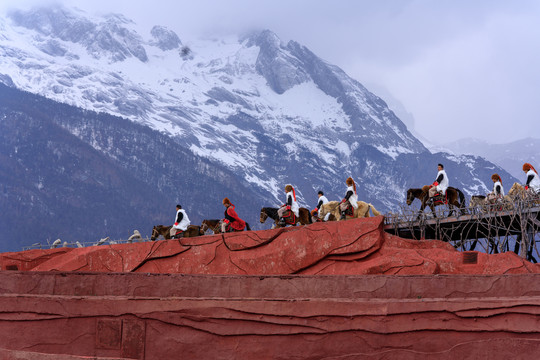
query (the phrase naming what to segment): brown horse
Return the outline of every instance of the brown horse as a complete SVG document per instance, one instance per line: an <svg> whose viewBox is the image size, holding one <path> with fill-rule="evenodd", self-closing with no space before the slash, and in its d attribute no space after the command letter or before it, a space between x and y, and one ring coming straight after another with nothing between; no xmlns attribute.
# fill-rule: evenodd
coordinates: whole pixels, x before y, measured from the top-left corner
<svg viewBox="0 0 540 360"><path fill-rule="evenodd" d="M156 240L159 236L163 236L167 240L171 239L170 230L172 226L157 225L153 227L151 239L152 241ZM192 237L204 235L204 232L202 231L200 226L193 225L189 225L186 231L183 232L183 237Z"/></svg>
<svg viewBox="0 0 540 360"><path fill-rule="evenodd" d="M358 208L354 209L353 216L347 215L345 219L370 217L370 209L375 217L381 215L371 203L367 203L363 201L357 201ZM336 201L330 201L322 205L319 212L319 217L324 218L327 213L331 213L330 219L332 218L339 221L341 217L340 202Z"/></svg>
<svg viewBox="0 0 540 360"><path fill-rule="evenodd" d="M274 221L272 228L281 227L279 224L278 208L266 207L262 207L260 214L260 222L263 223L269 218L273 219ZM292 226L296 226L299 221L301 225L307 225L312 223L311 215L308 209L301 207L299 210L299 215L296 219L296 223Z"/></svg>
<svg viewBox="0 0 540 360"><path fill-rule="evenodd" d="M209 228L214 234L220 234L221 232L221 228L222 220L217 219L213 219L211 220L203 220L201 226L201 231L204 235ZM246 230L247 231L251 231L251 229L249 223L245 222L246 226L245 225L245 229L241 230L242 231Z"/></svg>
<svg viewBox="0 0 540 360"><path fill-rule="evenodd" d="M221 220L219 219L212 219L210 220L206 219L204 220L203 220L201 225L201 229L205 234L208 229L210 229L214 234L218 234L221 233Z"/></svg>
<svg viewBox="0 0 540 360"><path fill-rule="evenodd" d="M429 198L428 191L429 187L427 185L420 189L418 188L411 188L407 190L407 205L411 205L415 198L421 200L421 207L419 212L418 217L420 217L427 204L431 210L434 217L436 217L436 215L434 207L442 204L435 204L432 202L427 203ZM446 195L449 207L451 211L450 215L456 214L456 211L467 214L465 207L465 196L458 188L448 187L446 191Z"/></svg>

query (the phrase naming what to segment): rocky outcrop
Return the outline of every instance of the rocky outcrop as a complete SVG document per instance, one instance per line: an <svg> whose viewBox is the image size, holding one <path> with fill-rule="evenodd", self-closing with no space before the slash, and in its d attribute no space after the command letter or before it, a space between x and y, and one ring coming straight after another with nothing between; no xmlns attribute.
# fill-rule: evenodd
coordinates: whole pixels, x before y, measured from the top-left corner
<svg viewBox="0 0 540 360"><path fill-rule="evenodd" d="M0 256L0 266L2 270L45 271L125 272L196 274L213 275L288 275L293 274L316 275L357 275L361 274L398 275L465 274L480 274L484 275L540 273L540 265L530 263L511 252L494 255L476 252L458 252L448 243L433 240L429 241L406 240L383 232L383 216L378 217L352 220L344 222L317 223L308 226L215 235L164 241L44 250L34 250L15 253L5 253Z"/></svg>
<svg viewBox="0 0 540 360"><path fill-rule="evenodd" d="M165 27L156 25L152 28L151 33L155 41L151 44L158 47L162 50L166 51L167 50L178 49L182 44L180 39L174 31L170 30Z"/></svg>

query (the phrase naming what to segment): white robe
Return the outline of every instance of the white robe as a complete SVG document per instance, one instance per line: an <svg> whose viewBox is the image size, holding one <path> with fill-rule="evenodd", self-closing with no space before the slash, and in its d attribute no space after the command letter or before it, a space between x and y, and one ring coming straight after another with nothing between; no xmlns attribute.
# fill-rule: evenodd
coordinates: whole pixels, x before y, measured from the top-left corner
<svg viewBox="0 0 540 360"><path fill-rule="evenodd" d="M539 176L534 170L530 169L527 173L527 178L531 175L533 175L534 176L530 183L529 182L529 187L530 187L537 193L539 193L540 191L540 180Z"/></svg>
<svg viewBox="0 0 540 360"><path fill-rule="evenodd" d="M299 217L299 206L293 195L293 191L289 191L291 192L286 193L286 200L287 198L286 204L288 204L289 196L291 197L291 210L294 212L295 216Z"/></svg>
<svg viewBox="0 0 540 360"><path fill-rule="evenodd" d="M440 178L439 177L442 173L443 177L443 178L437 187L437 191L442 193L444 195L446 191L446 190L449 186L449 182L445 170L440 170L437 174L436 178Z"/></svg>
<svg viewBox="0 0 540 360"><path fill-rule="evenodd" d="M184 209L179 209L177 212L177 214L174 220L174 223L176 223L176 220L179 212L182 212L183 216L182 220L181 221L178 225L173 225L174 228L184 231L186 231L189 225L190 225L190 221Z"/></svg>
<svg viewBox="0 0 540 360"><path fill-rule="evenodd" d="M323 195L321 195L318 200L317 204L322 201L322 205L323 205L329 202L327 198Z"/></svg>
<svg viewBox="0 0 540 360"><path fill-rule="evenodd" d="M318 200L317 204L322 201L322 205L321 206L329 202L327 198L323 195L321 195ZM330 212L328 212L325 216L324 221L328 221L330 214Z"/></svg>
<svg viewBox="0 0 540 360"><path fill-rule="evenodd" d="M493 190L492 192L495 196L496 194L496 187L499 186L500 186L501 192L501 196L505 196L504 189L501 182L500 181L496 181L494 184Z"/></svg>
<svg viewBox="0 0 540 360"><path fill-rule="evenodd" d="M348 187L347 188L346 194L347 193L350 191L354 192L353 193L349 198L348 200L353 207L353 208L357 209L358 207L357 200L358 202L358 197L353 185L352 187L352 185Z"/></svg>

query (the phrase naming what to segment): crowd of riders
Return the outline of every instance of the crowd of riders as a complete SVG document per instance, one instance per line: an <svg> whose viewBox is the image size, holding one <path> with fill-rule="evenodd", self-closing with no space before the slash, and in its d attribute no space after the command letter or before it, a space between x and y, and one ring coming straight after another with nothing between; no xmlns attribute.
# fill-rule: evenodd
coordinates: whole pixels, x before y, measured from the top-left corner
<svg viewBox="0 0 540 360"><path fill-rule="evenodd" d="M278 210L279 219L278 224L283 227L291 223L290 219L299 216L299 208L294 187L289 184L284 187L285 193L285 202ZM221 232L243 231L246 226L246 222L239 217L234 206L226 196L221 203L225 206L224 216L221 222ZM440 201L449 186L449 180L443 165L439 163L436 170L438 170L435 181L429 186L428 195L431 202ZM353 179L350 177L346 179L346 193L339 205L341 214L341 221L356 208L358 198L356 185ZM171 238L176 238L181 237L191 223L186 212L180 205L177 205L174 224L171 228L170 232ZM534 167L528 163L523 163L523 170L526 174L525 190L534 194L540 194L540 178ZM487 196L487 200L493 203L501 200L505 194L501 177L496 173L491 176L493 183L493 189ZM326 214L325 218L321 219L317 216L322 205L326 204L328 200L324 195L323 191L318 191L318 204L311 212L313 222L320 221L327 221L330 214Z"/></svg>

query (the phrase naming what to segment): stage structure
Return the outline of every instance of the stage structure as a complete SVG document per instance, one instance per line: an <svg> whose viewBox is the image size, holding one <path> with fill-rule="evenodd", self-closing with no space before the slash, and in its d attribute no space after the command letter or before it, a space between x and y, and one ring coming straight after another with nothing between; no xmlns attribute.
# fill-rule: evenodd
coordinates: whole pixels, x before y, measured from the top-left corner
<svg viewBox="0 0 540 360"><path fill-rule="evenodd" d="M452 243L459 250L466 251L477 250L489 253L500 253L508 251L512 251L524 258L535 263L540 257L536 244L540 234L540 205L538 200L516 200L510 204L498 204L462 209L455 214L446 206L436 207L435 217L428 207L424 212L403 206L399 213L390 213L385 215L384 231L403 238L420 240L437 239Z"/></svg>

